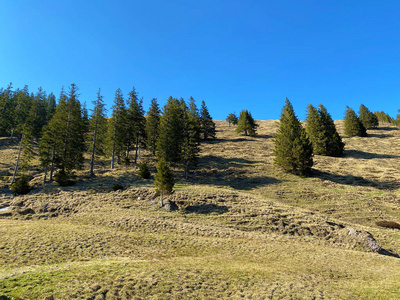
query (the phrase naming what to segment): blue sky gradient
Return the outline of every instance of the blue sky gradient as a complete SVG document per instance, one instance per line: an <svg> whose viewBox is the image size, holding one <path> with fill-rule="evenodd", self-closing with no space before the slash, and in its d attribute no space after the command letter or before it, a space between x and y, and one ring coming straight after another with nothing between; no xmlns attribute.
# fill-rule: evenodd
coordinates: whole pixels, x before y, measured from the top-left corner
<svg viewBox="0 0 400 300"><path fill-rule="evenodd" d="M76 83L79 89L81 101L86 101L89 109L100 87L110 113L116 88L121 88L125 97L134 85L148 110L151 98L157 98L162 107L169 96L187 99L192 95L199 104L204 99L213 118L218 120L225 119L228 113L247 109L259 120L278 119L286 96L290 99L299 118L304 120L307 104L323 104L335 119L342 119L347 105L358 111L359 105L364 103L371 111L382 110L396 118L400 95L400 1L339 0L317 1L300 0L287 1L185 0L86 1L0 0L0 87L4 88L12 81L14 88L22 88L26 83L32 93L40 86L58 97L61 87Z"/></svg>

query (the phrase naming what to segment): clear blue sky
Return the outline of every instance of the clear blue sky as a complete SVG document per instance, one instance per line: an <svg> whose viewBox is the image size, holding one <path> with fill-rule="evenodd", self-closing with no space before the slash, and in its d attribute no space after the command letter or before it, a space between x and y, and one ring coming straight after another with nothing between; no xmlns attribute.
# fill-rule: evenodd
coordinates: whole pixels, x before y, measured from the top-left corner
<svg viewBox="0 0 400 300"><path fill-rule="evenodd" d="M382 110L395 117L400 106L400 1L338 0L292 0L261 1L249 0L134 0L130 1L56 0L0 0L0 87L4 88L12 81L14 88L22 88L26 83L32 93L40 86L58 97L62 86L76 83L79 88L81 102L85 100L90 108L99 87L110 112L116 88L120 88L126 96L133 86L144 100L146 111L153 96L163 106L169 96L187 99L192 95L198 102L205 100L213 119L225 119L228 113L248 109L255 119L278 119L286 96L290 99L299 118L304 119L307 104L323 104L335 119L342 119L347 105L358 111L359 105L364 103L371 111Z"/></svg>

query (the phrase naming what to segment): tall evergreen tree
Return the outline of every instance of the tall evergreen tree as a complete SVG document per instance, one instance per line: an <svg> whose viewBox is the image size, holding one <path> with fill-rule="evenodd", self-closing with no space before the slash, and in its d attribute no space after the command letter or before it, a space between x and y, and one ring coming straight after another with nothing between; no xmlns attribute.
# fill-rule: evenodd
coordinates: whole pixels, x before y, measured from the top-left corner
<svg viewBox="0 0 400 300"><path fill-rule="evenodd" d="M326 141L327 137L326 130L323 123L320 115L317 109L313 105L309 104L307 107L306 128L307 135L311 142L313 147L313 153L317 155L326 155L327 150L326 147Z"/></svg>
<svg viewBox="0 0 400 300"><path fill-rule="evenodd" d="M344 130L345 134L349 136L353 136L366 137L367 135L366 130L364 126L357 116L353 109L352 109L347 106L347 109L345 113L344 122Z"/></svg>
<svg viewBox="0 0 400 300"><path fill-rule="evenodd" d="M159 137L157 143L157 154L158 158L164 158L166 162L173 163L178 163L181 161L182 133L184 129L183 117L184 111L182 108L182 103L178 99L170 97L167 103L164 107L162 116L160 120L159 133Z"/></svg>
<svg viewBox="0 0 400 300"><path fill-rule="evenodd" d="M248 110L242 110L239 117L237 124L236 131L238 133L244 132L245 137L246 136L248 135L252 136L256 135L256 129L258 126L253 118L251 114Z"/></svg>
<svg viewBox="0 0 400 300"><path fill-rule="evenodd" d="M114 169L115 156L117 156L117 162L120 163L121 154L126 149L127 123L127 114L122 92L118 87L115 94L112 116L109 121L108 128L108 136L111 152L111 169Z"/></svg>
<svg viewBox="0 0 400 300"><path fill-rule="evenodd" d="M6 89L1 91L0 96L0 133L2 136L6 136L10 134L11 128L13 127L12 123L15 119L12 117L14 112L13 97L14 92L12 90L12 83L10 83Z"/></svg>
<svg viewBox="0 0 400 300"><path fill-rule="evenodd" d="M200 113L200 122L202 137L205 140L211 139L215 139L216 137L216 132L215 123L214 123L212 118L209 113L208 109L203 99L201 106Z"/></svg>
<svg viewBox="0 0 400 300"><path fill-rule="evenodd" d="M132 144L135 145L135 154L134 163L137 164L138 151L140 144L144 145L146 139L145 138L146 133L145 129L146 125L146 119L144 115L143 101L138 99L138 97L134 86L132 90L129 94L128 106L127 113L127 122L128 126L126 142L126 157L128 157L130 149Z"/></svg>
<svg viewBox="0 0 400 300"><path fill-rule="evenodd" d="M11 101L9 102L7 115L8 113L9 120L8 124L10 132L10 141L12 142L13 138L15 134L22 135L23 129L26 122L30 113L33 100L33 97L29 93L28 88L29 87L25 85L24 89L13 92Z"/></svg>
<svg viewBox="0 0 400 300"><path fill-rule="evenodd" d="M100 87L97 94L97 99L93 101L94 108L91 117L89 121L89 125L91 136L91 141L92 141L90 150L91 150L90 172L90 176L93 177L95 176L94 171L94 163L96 154L104 154L105 142L106 135L107 129L107 124L105 104L102 97Z"/></svg>
<svg viewBox="0 0 400 300"><path fill-rule="evenodd" d="M187 179L189 171L191 167L197 167L198 155L200 151L200 128L199 115L197 107L193 98L191 97L189 100L189 107L186 106L184 102L182 105L183 112L183 116L182 123L184 124L183 128L182 137L181 159L184 169L184 175Z"/></svg>
<svg viewBox="0 0 400 300"><path fill-rule="evenodd" d="M366 107L362 104L361 103L359 110L359 117L358 117L361 122L366 129L376 128L379 124L379 122L377 116L374 114Z"/></svg>
<svg viewBox="0 0 400 300"><path fill-rule="evenodd" d="M163 196L169 194L173 193L174 182L174 178L173 174L164 158L160 157L157 164L157 172L155 175L155 179L154 183L156 188L156 192L161 194L160 195L160 207L163 207Z"/></svg>
<svg viewBox="0 0 400 300"><path fill-rule="evenodd" d="M324 137L325 145L326 150L325 155L329 156L338 157L342 156L344 151L344 144L341 138L336 129L334 122L324 106L319 104L318 112L322 123L325 130L325 139Z"/></svg>
<svg viewBox="0 0 400 300"><path fill-rule="evenodd" d="M48 124L54 114L56 110L57 103L56 102L56 98L54 94L52 93L50 93L47 98L46 101L46 120L45 124Z"/></svg>
<svg viewBox="0 0 400 300"><path fill-rule="evenodd" d="M296 116L290 101L286 97L286 104L283 108L280 119L279 125L274 142L274 148L273 152L275 157L275 164L287 171L302 176L307 175L311 172L311 168L313 164L312 145L308 138L305 130Z"/></svg>
<svg viewBox="0 0 400 300"><path fill-rule="evenodd" d="M148 149L155 155L157 147L158 132L159 128L161 111L157 102L157 98L153 98L151 101L151 105L147 115L146 123L146 127L147 145Z"/></svg>

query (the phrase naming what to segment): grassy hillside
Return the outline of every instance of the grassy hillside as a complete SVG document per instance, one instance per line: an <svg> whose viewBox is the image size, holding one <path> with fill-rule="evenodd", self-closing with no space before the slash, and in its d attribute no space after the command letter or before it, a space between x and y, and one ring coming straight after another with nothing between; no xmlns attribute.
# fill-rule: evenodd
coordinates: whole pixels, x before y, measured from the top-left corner
<svg viewBox="0 0 400 300"><path fill-rule="evenodd" d="M108 170L108 162L99 162L95 179L86 178L87 172L80 172L76 185L64 189L56 185L40 186L43 176L34 165L30 170L35 188L29 195L12 197L4 188L0 194L0 208L10 204L12 210L0 213L0 294L15 299L211 299L222 298L273 299L400 299L400 230L378 226L382 220L400 223L400 129L386 124L370 132L367 138L343 137L342 122L336 124L346 144L344 158L315 157L312 177L302 178L285 173L274 167L272 152L276 121L259 121L258 137L239 136L225 122L217 121L217 139L203 144L198 169L186 180L178 169L176 191L169 199L177 204L180 210L168 211L159 207L152 180L140 180L134 167ZM3 138L0 147L0 186L6 186L11 179L4 172L15 161L17 145L11 145ZM125 190L112 191L114 183L124 184Z"/></svg>

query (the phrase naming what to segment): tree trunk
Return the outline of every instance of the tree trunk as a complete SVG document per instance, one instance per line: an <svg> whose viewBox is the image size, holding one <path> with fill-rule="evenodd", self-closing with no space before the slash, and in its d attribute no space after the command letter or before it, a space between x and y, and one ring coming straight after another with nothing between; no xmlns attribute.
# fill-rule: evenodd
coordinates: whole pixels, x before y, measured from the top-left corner
<svg viewBox="0 0 400 300"><path fill-rule="evenodd" d="M43 185L45 185L46 181L47 174L48 168L48 164L46 164L45 169L44 177L43 181Z"/></svg>
<svg viewBox="0 0 400 300"><path fill-rule="evenodd" d="M160 197L160 207L163 207L163 194L161 194Z"/></svg>
<svg viewBox="0 0 400 300"><path fill-rule="evenodd" d="M114 132L113 143L112 152L111 165L111 169L114 169L114 165L115 153L115 126L114 128Z"/></svg>
<svg viewBox="0 0 400 300"><path fill-rule="evenodd" d="M136 165L137 163L138 151L139 137L139 135L136 140L136 146L135 157L134 164Z"/></svg>
<svg viewBox="0 0 400 300"><path fill-rule="evenodd" d="M54 164L55 154L56 142L54 142L53 147L51 163L50 175L49 179L49 183L51 183L53 180ZM55 140L56 141L57 139L57 134Z"/></svg>
<svg viewBox="0 0 400 300"><path fill-rule="evenodd" d="M95 152L96 140L97 122L97 116L96 116L94 132L93 137L92 152L90 166L90 177L94 177L95 176L94 171L94 164Z"/></svg>
<svg viewBox="0 0 400 300"><path fill-rule="evenodd" d="M10 144L12 144L14 132L15 128L13 128L11 133L10 140Z"/></svg>
<svg viewBox="0 0 400 300"><path fill-rule="evenodd" d="M17 160L14 168L13 177L12 176L11 186L14 183L15 179L19 164L20 156L22 147L22 143L24 134L22 134L20 143L19 148Z"/></svg>

